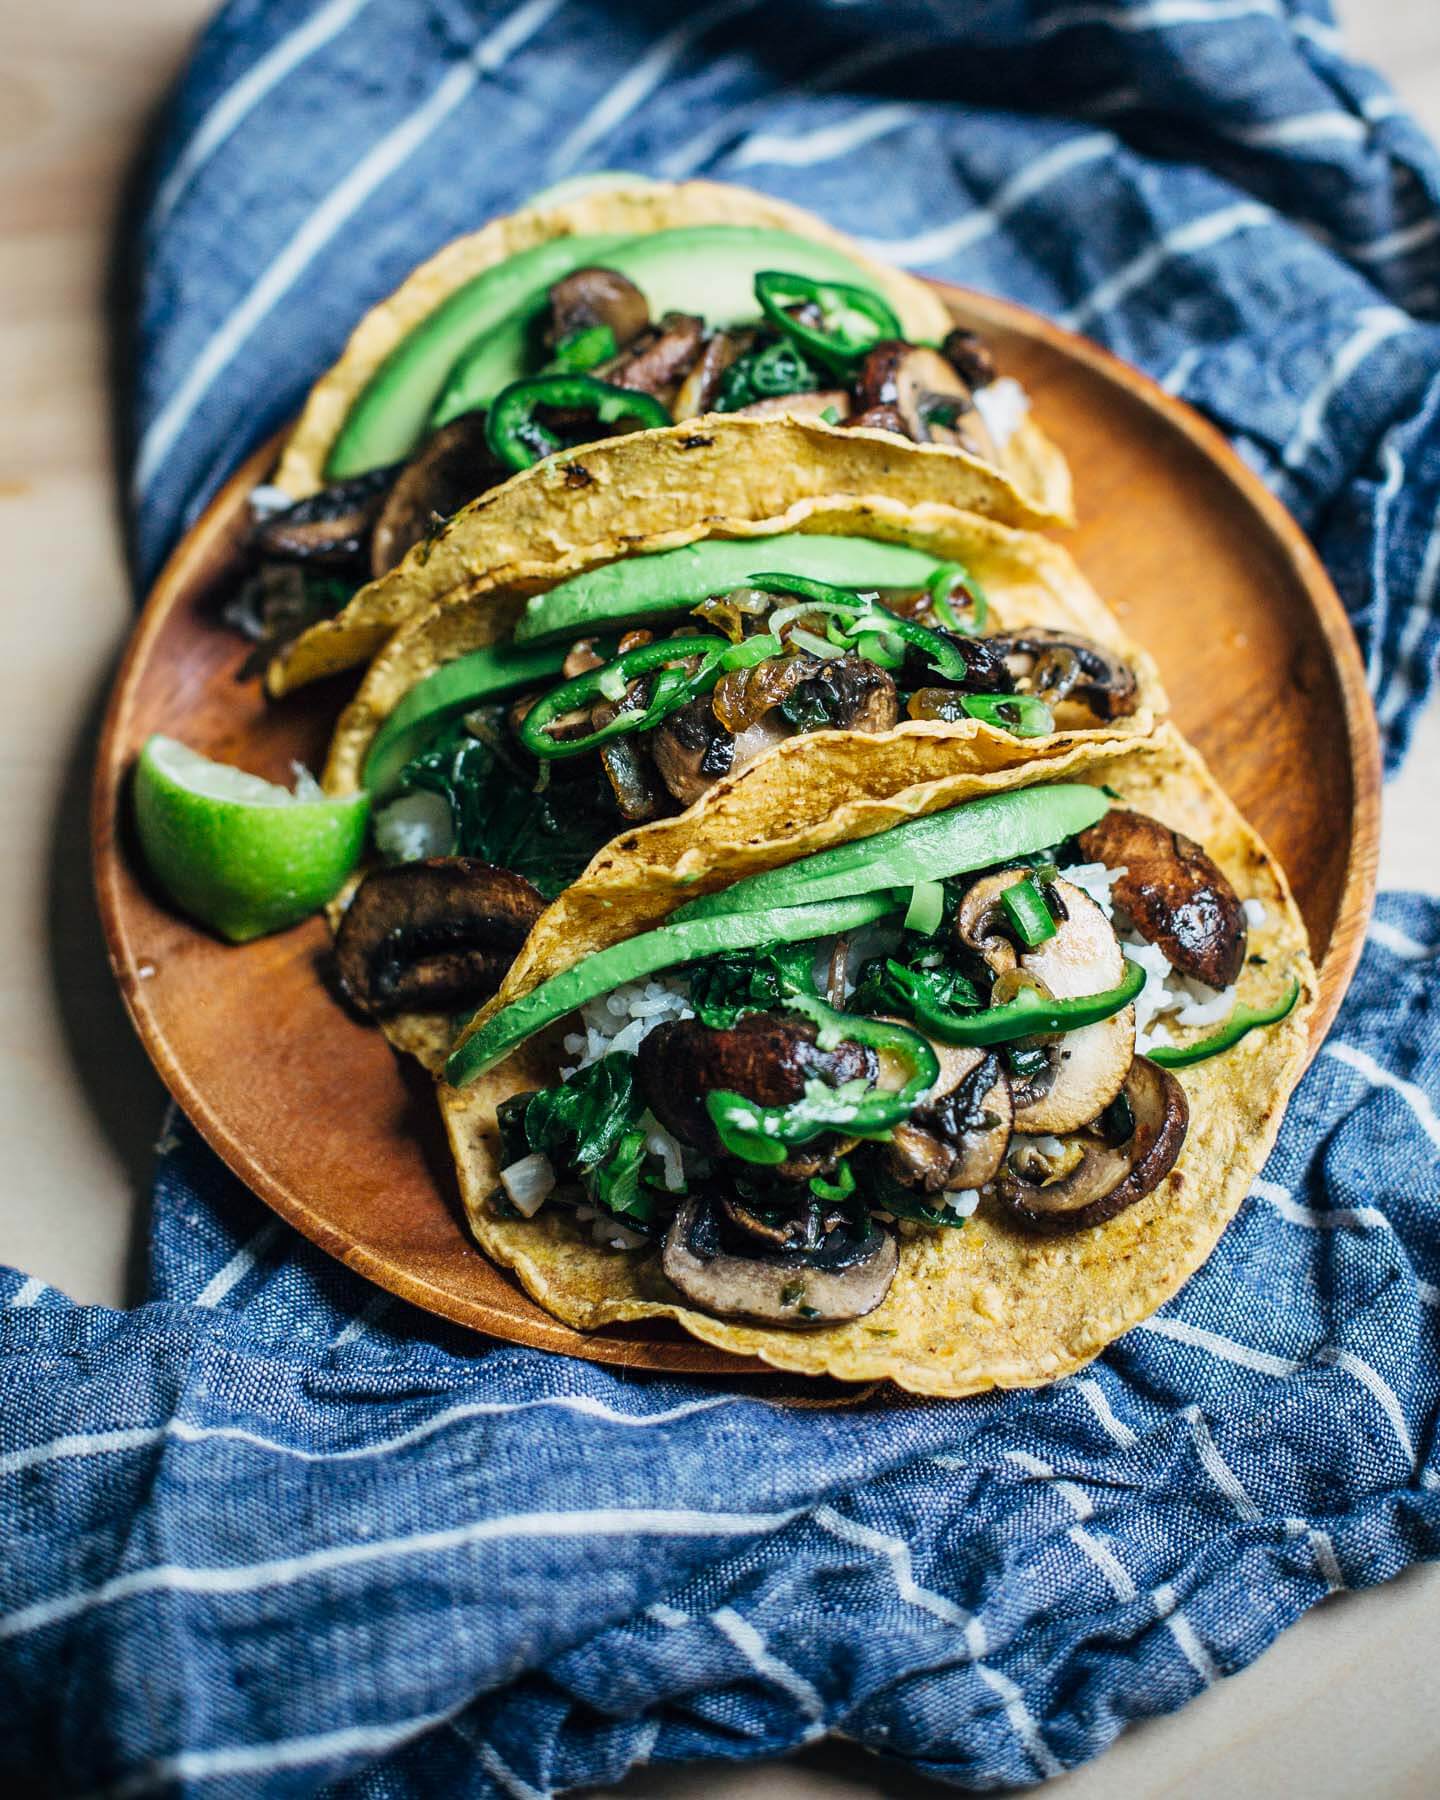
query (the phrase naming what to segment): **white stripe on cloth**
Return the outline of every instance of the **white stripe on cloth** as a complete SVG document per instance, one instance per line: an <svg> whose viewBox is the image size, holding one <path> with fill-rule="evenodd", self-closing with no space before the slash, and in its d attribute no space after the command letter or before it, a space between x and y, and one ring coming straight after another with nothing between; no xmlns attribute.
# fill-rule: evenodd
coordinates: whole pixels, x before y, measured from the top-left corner
<svg viewBox="0 0 1440 1800"><path fill-rule="evenodd" d="M25 1278L8 1303L11 1308L27 1308L35 1305L39 1299L47 1290L48 1284L34 1276Z"/></svg>
<svg viewBox="0 0 1440 1800"><path fill-rule="evenodd" d="M1250 1190L1251 1196L1269 1204L1289 1223L1320 1230L1362 1230L1372 1228L1389 1229L1390 1223L1385 1214L1377 1208L1371 1207L1314 1209L1294 1199L1288 1190L1279 1184L1256 1177Z"/></svg>
<svg viewBox="0 0 1440 1800"><path fill-rule="evenodd" d="M156 195L149 222L152 231L163 224L195 174L270 91L311 54L338 36L370 0L329 0L297 28L280 39L210 106L180 153Z"/></svg>
<svg viewBox="0 0 1440 1800"><path fill-rule="evenodd" d="M1332 1041L1325 1044L1323 1053L1348 1067L1361 1076L1371 1087L1393 1091L1406 1102L1425 1134L1436 1146L1440 1148L1440 1120L1428 1095L1417 1085L1386 1070L1367 1053L1343 1042Z"/></svg>
<svg viewBox="0 0 1440 1800"><path fill-rule="evenodd" d="M1378 709L1382 726L1392 725L1415 691L1413 662L1427 627L1434 621L1436 596L1440 588L1440 509L1436 511L1427 540L1408 615L1401 630L1388 678L1388 691L1382 694Z"/></svg>
<svg viewBox="0 0 1440 1800"><path fill-rule="evenodd" d="M1085 1520L1092 1516L1094 1508L1087 1494L1075 1483L1059 1476L1053 1467L1042 1459L1022 1450L1014 1449L1005 1452L1006 1458L1032 1474L1049 1483L1080 1520ZM954 1460L941 1457L934 1460L947 1464Z"/></svg>
<svg viewBox="0 0 1440 1800"><path fill-rule="evenodd" d="M1366 937L1406 963L1427 963L1440 954L1440 943L1422 943L1406 931L1400 931L1399 925L1392 925L1381 918L1372 918ZM1435 535L1435 543L1440 545L1440 526Z"/></svg>
<svg viewBox="0 0 1440 1800"><path fill-rule="evenodd" d="M1071 1540L1103 1574L1118 1599L1125 1603L1138 1598L1138 1589L1126 1570L1103 1540L1077 1523L1068 1533Z"/></svg>
<svg viewBox="0 0 1440 1800"><path fill-rule="evenodd" d="M1164 1583L1153 1590L1152 1597L1159 1617L1163 1620L1180 1650L1204 1685L1213 1685L1220 1677L1220 1671L1185 1615L1176 1609L1176 1595L1170 1583Z"/></svg>
<svg viewBox="0 0 1440 1800"><path fill-rule="evenodd" d="M1372 239L1355 242L1326 235L1325 241L1350 260L1368 264L1381 264L1423 247L1440 237L1440 217L1431 216L1380 235Z"/></svg>
<svg viewBox="0 0 1440 1800"><path fill-rule="evenodd" d="M1020 1689L1010 1678L991 1666L977 1662L975 1666L977 1674L1001 1700L1012 1728L1045 1778L1050 1779L1064 1773L1064 1766L1054 1755L1045 1742L1036 1720L1025 1703Z"/></svg>
<svg viewBox="0 0 1440 1800"><path fill-rule="evenodd" d="M824 1702L818 1690L800 1673L773 1653L760 1632L731 1607L718 1608L711 1616L711 1622L744 1657L757 1672L793 1700L808 1723L804 1739L811 1741L824 1734Z"/></svg>
<svg viewBox="0 0 1440 1800"><path fill-rule="evenodd" d="M394 1305L396 1296L382 1292L372 1297L352 1318L333 1339L330 1347L334 1349L343 1347L359 1339Z"/></svg>
<svg viewBox="0 0 1440 1800"><path fill-rule="evenodd" d="M660 85L671 68L691 44L722 23L754 9L761 0L712 0L711 4L696 11L654 42L644 56L622 77L561 142L548 162L552 178L572 169L588 151L622 123Z"/></svg>
<svg viewBox="0 0 1440 1800"><path fill-rule="evenodd" d="M1090 319L1129 296L1172 260L1208 249L1239 232L1272 224L1276 217L1272 210L1255 202L1242 202L1180 225L1096 286L1091 293L1059 316L1059 322L1070 329L1079 329Z"/></svg>
<svg viewBox="0 0 1440 1800"><path fill-rule="evenodd" d="M1405 479L1404 462L1394 442L1393 426L1382 441L1379 458L1383 473L1375 498L1373 539L1376 545L1383 545L1387 540L1389 513ZM1378 696L1381 684L1381 656L1383 648L1383 633L1377 629L1370 629L1366 656L1366 674L1367 686L1372 696ZM1381 591L1382 570L1372 569L1372 594ZM1374 624L1376 615L1376 603L1372 597L1369 608ZM1372 552L1373 559L1379 552Z"/></svg>
<svg viewBox="0 0 1440 1800"><path fill-rule="evenodd" d="M1057 10L1042 19L1029 21L1027 35L1041 39L1078 26L1098 26L1121 32L1159 31L1176 25L1221 23L1252 17L1277 17L1276 0L1151 0L1150 4L1128 4L1123 0L1114 0L1114 4L1083 4Z"/></svg>
<svg viewBox="0 0 1440 1800"><path fill-rule="evenodd" d="M268 1743L192 1750L150 1760L145 1767L102 1790L104 1800L127 1800L161 1790L173 1790L176 1784L270 1774L358 1756L372 1757L394 1750L434 1728L448 1724L458 1711L472 1702L468 1693L455 1707L383 1725L360 1725Z"/></svg>
<svg viewBox="0 0 1440 1800"><path fill-rule="evenodd" d="M68 1461L153 1445L168 1438L187 1443L229 1441L305 1463L343 1463L387 1456L422 1441L460 1421L553 1408L632 1428L649 1428L743 1401L744 1396L724 1394L684 1403L651 1415L621 1413L586 1395L544 1396L517 1402L462 1402L403 1432L370 1445L330 1451L312 1451L272 1440L239 1427L195 1425L177 1417L160 1425L67 1436L0 1455L0 1477L55 1461Z"/></svg>
<svg viewBox="0 0 1440 1800"><path fill-rule="evenodd" d="M1440 1307L1440 1286L1421 1280L1417 1280L1417 1294L1423 1304L1435 1307Z"/></svg>
<svg viewBox="0 0 1440 1800"><path fill-rule="evenodd" d="M1323 435L1326 411L1336 396L1366 359L1384 343L1412 327L1413 322L1408 315L1394 307L1364 308L1357 316L1357 327L1335 354L1325 375L1307 397L1297 416L1295 427L1281 453L1281 462L1290 470L1300 469Z"/></svg>
<svg viewBox="0 0 1440 1800"><path fill-rule="evenodd" d="M481 74L493 71L558 9L564 0L528 0L478 45L466 60L453 66L425 102L370 149L300 227L252 288L216 329L181 383L148 426L138 448L133 483L134 497L141 498L203 398L249 336L311 263L384 181L394 174L470 93Z"/></svg>
<svg viewBox="0 0 1440 1800"><path fill-rule="evenodd" d="M1204 1351L1220 1359L1265 1375L1283 1379L1294 1375L1304 1366L1301 1362L1255 1349L1210 1331L1173 1318L1156 1317L1141 1322L1137 1328Z"/></svg>
<svg viewBox="0 0 1440 1800"><path fill-rule="evenodd" d="M608 1509L587 1511L516 1514L372 1542L340 1544L286 1558L245 1565L197 1567L169 1564L128 1571L92 1588L37 1602L0 1617L0 1639L14 1638L145 1593L160 1592L223 1595L262 1592L331 1571L404 1557L440 1554L486 1543L552 1539L579 1536L685 1537L762 1535L781 1529L799 1516L799 1508L768 1514L706 1513L692 1510Z"/></svg>
<svg viewBox="0 0 1440 1800"><path fill-rule="evenodd" d="M1329 1535L1313 1526L1304 1518L1292 1517L1285 1520L1286 1529L1294 1537L1305 1536L1321 1574L1331 1592L1343 1590L1347 1586Z"/></svg>
<svg viewBox="0 0 1440 1800"><path fill-rule="evenodd" d="M1086 1401L1097 1420L1119 1448L1127 1451L1137 1447L1139 1440L1137 1434L1116 1416L1098 1381L1093 1376L1075 1379L1073 1385Z"/></svg>
<svg viewBox="0 0 1440 1800"><path fill-rule="evenodd" d="M1246 125L1225 124L1218 129L1225 138L1253 148L1288 147L1301 149L1313 143L1331 142L1358 143L1369 140L1370 132L1365 120L1335 109Z"/></svg>
<svg viewBox="0 0 1440 1800"><path fill-rule="evenodd" d="M1215 1485L1230 1503L1240 1518L1253 1522L1263 1516L1261 1510L1222 1455L1198 1406L1192 1404L1183 1408L1183 1414L1190 1426L1192 1438L1202 1465Z"/></svg>
<svg viewBox="0 0 1440 1800"><path fill-rule="evenodd" d="M995 231L1020 206L1073 169L1113 153L1118 143L1112 133L1098 132L1069 139L1036 160L996 191L989 202L947 223L903 239L861 238L860 243L873 255L906 267L940 264Z"/></svg>
<svg viewBox="0 0 1440 1800"><path fill-rule="evenodd" d="M194 1298L193 1305L208 1308L216 1306L249 1274L277 1240L282 1228L280 1219L271 1219L217 1271Z"/></svg>
<svg viewBox="0 0 1440 1800"><path fill-rule="evenodd" d="M1316 1361L1341 1369L1365 1387L1385 1413L1406 1460L1414 1472L1421 1473L1420 1460L1399 1400L1392 1387L1368 1362L1343 1347L1326 1345L1316 1351Z"/></svg>
<svg viewBox="0 0 1440 1800"><path fill-rule="evenodd" d="M538 1789L518 1775L501 1756L494 1746L474 1732L457 1717L449 1721L451 1730L472 1750L493 1781L513 1800L552 1800L552 1790Z"/></svg>
<svg viewBox="0 0 1440 1800"><path fill-rule="evenodd" d="M734 169L764 164L792 167L809 167L842 157L865 144L901 128L915 117L920 107L912 103L896 103L861 112L850 119L792 136L767 133L750 134L741 142L731 160Z"/></svg>
<svg viewBox="0 0 1440 1800"><path fill-rule="evenodd" d="M987 1647L983 1626L969 1612L946 1597L917 1583L914 1577L910 1548L903 1540L887 1535L846 1517L825 1504L813 1514L814 1522L827 1532L850 1545L885 1557L890 1563L897 1589L903 1599L962 1631L971 1657L977 1659L984 1654Z"/></svg>

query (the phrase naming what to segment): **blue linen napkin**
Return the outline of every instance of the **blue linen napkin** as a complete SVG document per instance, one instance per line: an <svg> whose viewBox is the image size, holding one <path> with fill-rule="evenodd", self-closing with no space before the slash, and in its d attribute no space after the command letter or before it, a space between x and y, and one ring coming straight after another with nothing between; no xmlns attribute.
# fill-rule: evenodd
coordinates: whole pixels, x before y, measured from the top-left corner
<svg viewBox="0 0 1440 1800"><path fill-rule="evenodd" d="M1315 1601L1440 1554L1440 1205L1440 902L1385 895L1338 1027L1294 1098L1279 1145L1209 1264L1171 1303L1080 1375L1042 1391L947 1404L789 1383L658 1380L484 1342L373 1291L270 1216L173 1117L157 1176L151 1303L129 1313L76 1305L19 1272L0 1272L0 1705L8 1772L55 1792L511 1796L607 1782L645 1760L771 1756L832 1731L963 1787L1030 1783L1085 1761L1134 1718L1170 1710L1249 1662ZM142 580L242 454L289 415L358 316L430 250L546 181L593 166L729 176L812 206L893 260L1014 296L1104 341L1213 417L1316 536L1363 640L1393 768L1431 686L1440 636L1440 159L1381 81L1348 59L1327 9L1272 0L715 1L705 6L566 0L233 0L208 30L172 105L144 201L131 472Z"/></svg>

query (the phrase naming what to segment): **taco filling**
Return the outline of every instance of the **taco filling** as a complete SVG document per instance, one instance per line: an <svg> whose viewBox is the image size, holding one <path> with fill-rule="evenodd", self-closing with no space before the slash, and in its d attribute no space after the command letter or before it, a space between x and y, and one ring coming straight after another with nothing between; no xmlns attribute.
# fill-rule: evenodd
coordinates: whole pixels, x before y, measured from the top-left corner
<svg viewBox="0 0 1440 1800"><path fill-rule="evenodd" d="M1301 993L1298 976L1265 976L1266 1005L1238 1001L1250 927L1265 921L1197 842L1090 786L1060 783L999 793L745 879L674 912L663 926L594 954L482 1018L451 1054L446 1079L463 1088L544 1029L567 1020L556 1080L499 1104L499 1184L488 1204L501 1220L565 1209L604 1248L657 1254L663 1277L693 1310L774 1327L822 1327L865 1316L885 1300L906 1238L958 1230L978 1213L1033 1234L1071 1233L1103 1224L1152 1193L1177 1163L1190 1125L1186 1090L1170 1070L1207 1060L1290 1013Z"/></svg>
<svg viewBox="0 0 1440 1800"><path fill-rule="evenodd" d="M449 368L420 353L446 319L423 321L376 371L356 399L327 457L328 485L296 502L278 488L257 489L251 545L255 574L230 618L273 652L307 626L340 610L361 582L383 575L467 502L556 452L618 434L665 427L714 412L745 417L789 416L892 433L911 442L954 448L995 467L1029 407L1017 382L1000 376L984 340L956 327L938 344L911 341L893 307L840 252L780 231L708 225L657 232L599 253L614 240L575 237L544 246L567 262L594 247L597 260L572 267L462 344ZM683 295L696 309L655 311L647 293ZM782 267L753 269L764 258L780 258Z"/></svg>
<svg viewBox="0 0 1440 1800"><path fill-rule="evenodd" d="M1107 725L1137 712L1136 673L1118 653L1068 629L999 629L979 583L964 567L906 546L864 539L791 534L756 542L712 540L611 564L558 585L528 602L509 644L480 649L440 667L411 688L381 727L366 752L363 780L376 805L374 843L391 868L385 890L402 893L407 878L429 907L437 858L479 858L549 900L569 886L599 849L630 826L679 813L786 739L822 731L879 735L905 724L979 724L1018 741ZM494 991L493 956L473 964L489 986L447 989L449 1005ZM372 909L364 886L341 933L355 933ZM375 994L351 987L368 1011L397 1010Z"/></svg>

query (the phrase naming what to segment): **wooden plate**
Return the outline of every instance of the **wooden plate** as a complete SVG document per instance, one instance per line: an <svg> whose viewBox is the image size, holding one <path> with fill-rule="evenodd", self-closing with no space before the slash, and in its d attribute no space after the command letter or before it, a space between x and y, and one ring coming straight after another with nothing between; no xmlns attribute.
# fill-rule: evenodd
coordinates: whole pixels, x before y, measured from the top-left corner
<svg viewBox="0 0 1440 1800"><path fill-rule="evenodd" d="M492 1336L602 1362L670 1372L758 1373L762 1365L713 1350L658 1321L582 1335L549 1317L470 1244L428 1079L400 1065L378 1034L355 1023L328 996L316 968L328 941L320 921L239 949L225 946L166 909L148 889L127 829L126 784L138 747L156 729L270 778L288 780L294 759L318 769L345 683L266 706L256 684L235 681L244 648L218 622L216 597L234 571L250 490L269 468L273 445L251 456L179 547L150 597L118 677L101 743L93 811L96 883L112 964L135 1026L167 1087L217 1153L278 1213L342 1262L409 1301ZM1360 657L1337 595L1297 525L1211 427L1143 376L1024 309L959 290L945 290L959 320L985 330L1003 367L1023 381L1074 470L1082 526L1067 540L1093 582L1159 662L1178 720L1288 870L1311 934L1322 987L1312 1045L1327 1030L1357 962L1372 900L1378 835L1379 744Z"/></svg>

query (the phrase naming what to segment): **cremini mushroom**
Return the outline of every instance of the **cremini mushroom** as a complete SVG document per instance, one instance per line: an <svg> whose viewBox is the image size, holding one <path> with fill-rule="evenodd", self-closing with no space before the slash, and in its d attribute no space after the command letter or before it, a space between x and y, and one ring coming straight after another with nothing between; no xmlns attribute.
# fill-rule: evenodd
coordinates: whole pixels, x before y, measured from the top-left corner
<svg viewBox="0 0 1440 1800"><path fill-rule="evenodd" d="M551 314L546 336L552 348L578 332L598 326L609 326L618 349L623 349L641 334L649 324L649 305L642 291L622 273L602 266L588 265L575 270L552 285L549 292Z"/></svg>
<svg viewBox="0 0 1440 1800"><path fill-rule="evenodd" d="M764 397L736 409L733 416L758 418L782 416L796 418L820 419L829 413L832 424L846 421L850 410L848 395L842 390L816 390Z"/></svg>
<svg viewBox="0 0 1440 1800"><path fill-rule="evenodd" d="M673 401L679 385L700 354L704 331L703 322L698 316L672 313L665 315L656 331L644 334L620 357L596 370L597 375L617 386L649 394L667 403Z"/></svg>
<svg viewBox="0 0 1440 1800"><path fill-rule="evenodd" d="M1248 936L1243 907L1229 879L1198 843L1146 814L1115 807L1077 840L1082 857L1124 871L1111 888L1113 899L1145 939L1159 948L1175 970L1218 990L1235 983L1244 965Z"/></svg>
<svg viewBox="0 0 1440 1800"><path fill-rule="evenodd" d="M486 440L485 413L476 410L461 415L434 433L396 479L378 514L371 539L370 566L372 577L378 578L399 563L409 549L429 536L437 525L511 473L493 455Z"/></svg>
<svg viewBox="0 0 1440 1800"><path fill-rule="evenodd" d="M1002 893L1029 871L1009 869L981 878L965 893L956 912L955 929L961 943L981 956L994 975L1037 984L1054 999L1072 999L1117 986L1124 975L1124 957L1112 927L1097 904L1075 885L1059 877L1051 886L1058 916L1055 935L1033 949L1015 945L1000 903ZM1016 1132L1053 1133L1074 1130L1097 1116L1121 1089L1134 1052L1135 1016L1131 1006L1105 1020L1064 1034L1046 1048L1046 1070L1013 1089Z"/></svg>
<svg viewBox="0 0 1440 1800"><path fill-rule="evenodd" d="M692 804L734 766L735 738L715 716L710 696L700 695L664 719L650 735L650 750L657 770L668 791L685 807Z"/></svg>
<svg viewBox="0 0 1440 1800"><path fill-rule="evenodd" d="M1134 713L1138 702L1136 679L1132 668L1116 654L1080 635L1046 628L1034 627L1016 631L992 633L986 641L988 648L1005 661L1018 689L1041 697L1055 710L1069 703L1104 721Z"/></svg>
<svg viewBox="0 0 1440 1800"><path fill-rule="evenodd" d="M955 445L993 462L999 453L986 424L974 405L971 388L949 359L936 350L898 340L884 340L871 349L862 365L857 385L856 406L860 412L892 405L902 420L906 434L916 442Z"/></svg>
<svg viewBox="0 0 1440 1800"><path fill-rule="evenodd" d="M867 1218L862 1224L838 1223L813 1250L771 1248L731 1229L717 1204L698 1196L683 1202L666 1234L661 1261L663 1273L685 1299L708 1313L795 1328L816 1327L865 1316L881 1303L892 1282L899 1261L895 1240Z"/></svg>
<svg viewBox="0 0 1440 1800"><path fill-rule="evenodd" d="M250 549L257 559L303 562L329 568L365 568L369 550L372 529L398 470L392 466L331 485L279 512L259 520L250 534Z"/></svg>
<svg viewBox="0 0 1440 1800"><path fill-rule="evenodd" d="M946 337L941 346L941 352L971 389L988 385L996 379L997 370L992 353L980 335L970 329L955 327Z"/></svg>
<svg viewBox="0 0 1440 1800"><path fill-rule="evenodd" d="M931 1044L941 1064L940 1077L923 1104L906 1123L896 1127L887 1154L890 1171L901 1184L929 1192L982 1187L1000 1168L1011 1133L1013 1110L1008 1079L998 1055L982 1048Z"/></svg>
<svg viewBox="0 0 1440 1800"><path fill-rule="evenodd" d="M718 331L709 336L681 384L672 407L672 415L677 423L709 411L717 395L726 369L754 343L754 332L732 332Z"/></svg>
<svg viewBox="0 0 1440 1800"><path fill-rule="evenodd" d="M530 882L514 873L471 858L435 858L374 870L364 878L343 916L336 938L335 965L341 991L358 1010L378 1017L402 1011L448 1010L477 1002L495 991L545 903Z"/></svg>
<svg viewBox="0 0 1440 1800"><path fill-rule="evenodd" d="M996 1195L1014 1217L1031 1228L1048 1231L1079 1229L1103 1223L1151 1192L1173 1167L1185 1139L1189 1108L1183 1088L1173 1075L1142 1057L1134 1058L1122 1089L1132 1129L1119 1142L1109 1141L1099 1122L1064 1147L1081 1152L1058 1180L1034 1180L1034 1169L1025 1167L1025 1141L1013 1138L1009 1160L994 1183Z"/></svg>

